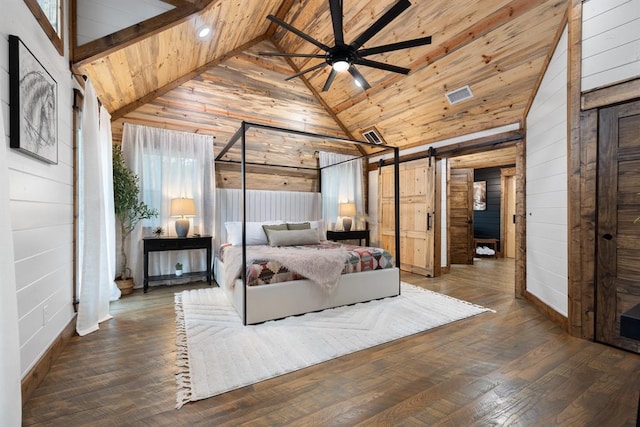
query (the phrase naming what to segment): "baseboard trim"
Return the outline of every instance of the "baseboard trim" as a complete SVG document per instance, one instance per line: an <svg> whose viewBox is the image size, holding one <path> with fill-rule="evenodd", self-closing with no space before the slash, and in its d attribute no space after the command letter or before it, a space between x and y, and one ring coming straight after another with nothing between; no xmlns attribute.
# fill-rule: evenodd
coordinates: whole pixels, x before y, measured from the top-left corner
<svg viewBox="0 0 640 427"><path fill-rule="evenodd" d="M76 315L74 315L68 324L57 337L40 359L24 377L21 382L22 406L26 403L47 374L52 366L68 343L70 339L75 333Z"/></svg>
<svg viewBox="0 0 640 427"><path fill-rule="evenodd" d="M568 333L569 325L568 318L559 313L552 308L537 297L526 290L524 292L524 298L530 303L539 311L561 328Z"/></svg>

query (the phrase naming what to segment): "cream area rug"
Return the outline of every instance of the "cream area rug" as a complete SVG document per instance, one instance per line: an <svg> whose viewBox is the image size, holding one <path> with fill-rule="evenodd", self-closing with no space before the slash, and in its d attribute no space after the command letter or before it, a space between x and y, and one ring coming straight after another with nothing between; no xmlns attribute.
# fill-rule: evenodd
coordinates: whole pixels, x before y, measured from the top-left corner
<svg viewBox="0 0 640 427"><path fill-rule="evenodd" d="M208 288L184 291L175 295L175 306L177 318L177 408L188 402L206 398L348 354L491 310L402 282L400 296L296 316L252 326L243 326L240 318L220 288Z"/></svg>

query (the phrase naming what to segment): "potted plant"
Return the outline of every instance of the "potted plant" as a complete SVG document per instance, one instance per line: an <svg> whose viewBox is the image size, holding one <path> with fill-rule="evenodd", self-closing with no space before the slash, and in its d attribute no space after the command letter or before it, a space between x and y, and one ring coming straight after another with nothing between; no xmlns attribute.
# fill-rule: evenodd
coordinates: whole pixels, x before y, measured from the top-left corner
<svg viewBox="0 0 640 427"><path fill-rule="evenodd" d="M178 262L177 262L175 266L175 275L179 277L180 276L183 274L183 267L182 263Z"/></svg>
<svg viewBox="0 0 640 427"><path fill-rule="evenodd" d="M115 215L119 222L120 226L121 248L121 268L119 276L115 280L124 295L131 293L134 285L133 279L129 276L131 271L128 267L127 254L125 248L125 242L127 238L141 220L148 219L155 217L159 214L156 209L149 208L146 204L138 200L139 188L139 178L125 165L123 154L119 146L113 145L112 149L113 159L113 173L114 205Z"/></svg>

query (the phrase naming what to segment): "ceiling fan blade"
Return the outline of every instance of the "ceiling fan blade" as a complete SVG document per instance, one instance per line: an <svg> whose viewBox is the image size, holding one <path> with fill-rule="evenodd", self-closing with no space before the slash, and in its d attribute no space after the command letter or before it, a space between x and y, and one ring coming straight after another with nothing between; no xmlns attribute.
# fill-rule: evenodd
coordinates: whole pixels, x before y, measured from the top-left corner
<svg viewBox="0 0 640 427"><path fill-rule="evenodd" d="M328 51L330 48L322 43L309 36L296 28L285 22L273 15L268 15L267 18L268 19L275 23L292 32L307 41L326 51Z"/></svg>
<svg viewBox="0 0 640 427"><path fill-rule="evenodd" d="M366 30L355 40L351 44L352 48L358 49L382 29L392 21L411 5L410 0L400 0L394 5L372 25Z"/></svg>
<svg viewBox="0 0 640 427"><path fill-rule="evenodd" d="M299 54L291 53L269 52L258 52L259 55L264 56L270 56L291 57L316 58L326 58L326 54Z"/></svg>
<svg viewBox="0 0 640 427"><path fill-rule="evenodd" d="M329 65L325 62L323 62L303 70L284 79L287 81L300 76L306 73L323 67Z"/></svg>
<svg viewBox="0 0 640 427"><path fill-rule="evenodd" d="M363 89L366 90L370 89L371 87L362 74L357 70L355 66L351 66L348 71L354 78Z"/></svg>
<svg viewBox="0 0 640 427"><path fill-rule="evenodd" d="M431 44L431 35L426 37L420 38L375 47L364 49L358 50L358 55L362 57L371 55L393 51L418 46Z"/></svg>
<svg viewBox="0 0 640 427"><path fill-rule="evenodd" d="M410 69L396 66L376 61L373 61L359 58L354 61L355 65L356 64L384 70L407 75L410 71Z"/></svg>
<svg viewBox="0 0 640 427"><path fill-rule="evenodd" d="M329 0L330 11L332 20L334 36L335 44L340 45L344 44L343 27L343 13L342 0Z"/></svg>
<svg viewBox="0 0 640 427"><path fill-rule="evenodd" d="M337 72L332 68L330 73L322 89L323 93L324 92L328 91L334 79L337 74Z"/></svg>

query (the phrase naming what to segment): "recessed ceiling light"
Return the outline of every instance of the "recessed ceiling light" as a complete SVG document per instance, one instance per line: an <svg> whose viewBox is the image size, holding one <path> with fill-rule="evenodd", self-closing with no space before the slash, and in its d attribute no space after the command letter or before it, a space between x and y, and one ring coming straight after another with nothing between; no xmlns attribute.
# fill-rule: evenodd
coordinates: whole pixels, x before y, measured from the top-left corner
<svg viewBox="0 0 640 427"><path fill-rule="evenodd" d="M205 25L206 26L202 26L198 31L198 37L203 38L207 37L210 33L211 32L211 28L209 26Z"/></svg>

